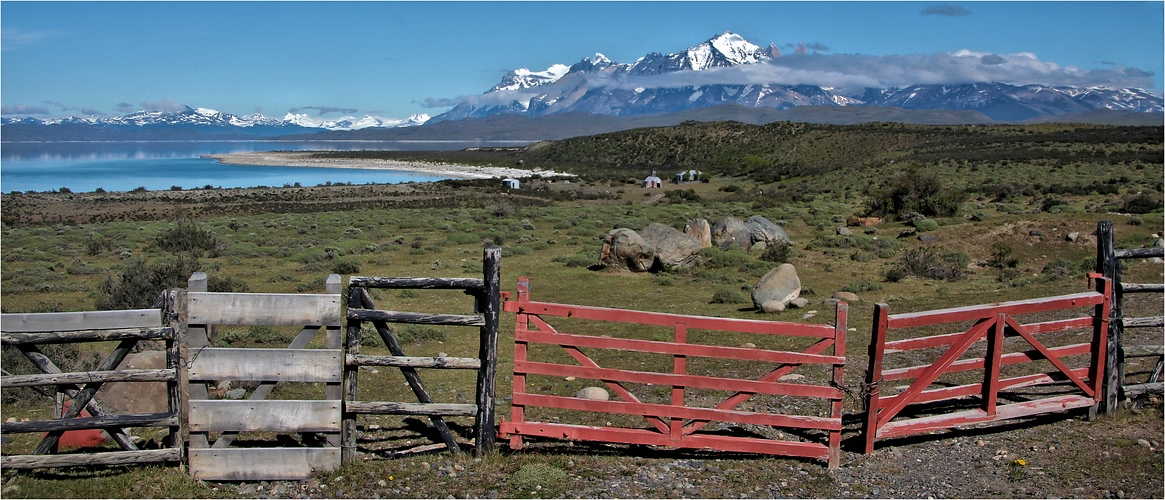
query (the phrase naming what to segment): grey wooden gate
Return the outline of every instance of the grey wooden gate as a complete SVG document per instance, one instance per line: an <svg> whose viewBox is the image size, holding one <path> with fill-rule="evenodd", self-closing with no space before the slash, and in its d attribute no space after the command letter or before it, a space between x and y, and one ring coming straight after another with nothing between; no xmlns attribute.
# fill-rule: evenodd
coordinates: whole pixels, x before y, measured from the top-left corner
<svg viewBox="0 0 1165 500"><path fill-rule="evenodd" d="M188 457L191 475L196 479L219 480L286 480L303 479L317 472L333 469L340 465L340 437L342 414L341 284L339 275L328 276L326 294L206 293L206 274L196 272L190 279L184 317L189 338L187 342L188 378L187 416L190 433ZM208 334L213 325L235 325L304 326L288 348L219 348L210 345ZM302 446L230 448L239 432L322 434L327 440L321 443L312 443L306 436ZM279 382L320 383L326 385L323 399L266 400L270 392ZM224 381L260 381L249 398L242 400L211 399L209 383ZM322 328L326 333L324 349L307 349L308 343ZM222 433L214 442L210 441L211 433Z"/></svg>

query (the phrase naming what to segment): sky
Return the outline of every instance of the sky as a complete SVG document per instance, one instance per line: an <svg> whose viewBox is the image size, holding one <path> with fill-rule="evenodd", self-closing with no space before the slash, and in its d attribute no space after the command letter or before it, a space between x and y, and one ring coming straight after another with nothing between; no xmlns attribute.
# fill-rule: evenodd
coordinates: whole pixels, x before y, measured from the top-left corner
<svg viewBox="0 0 1165 500"><path fill-rule="evenodd" d="M203 106L239 116L258 112L275 119L294 112L322 119L369 115L398 119L417 114L438 115L457 103L478 99L513 69L545 70L554 64L571 64L599 53L618 63L631 63L650 52L676 53L729 30L764 48L772 43L791 56L797 43L809 48L809 56L781 58L754 68L706 73L696 83L803 83L842 88L979 81L1144 88L1161 96L1165 58L1165 2L1004 2L666 2L522 2L34 2L0 1L0 115L15 116L121 115L140 110L161 111Z"/></svg>

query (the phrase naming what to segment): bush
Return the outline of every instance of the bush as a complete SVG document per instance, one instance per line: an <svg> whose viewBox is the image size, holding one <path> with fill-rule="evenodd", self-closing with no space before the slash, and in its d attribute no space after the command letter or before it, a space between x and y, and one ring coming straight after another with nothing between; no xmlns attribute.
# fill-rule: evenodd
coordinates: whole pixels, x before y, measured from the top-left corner
<svg viewBox="0 0 1165 500"><path fill-rule="evenodd" d="M792 250L789 244L784 242L780 242L766 247L764 251L759 258L764 261L775 263L784 263L789 262L792 255Z"/></svg>
<svg viewBox="0 0 1165 500"><path fill-rule="evenodd" d="M145 261L135 257L128 261L122 274L118 277L108 276L98 286L97 290L99 295L94 306L100 310L137 309L149 308L161 292L169 288L185 288L192 273L200 270L200 263L194 255L186 254L147 265Z"/></svg>
<svg viewBox="0 0 1165 500"><path fill-rule="evenodd" d="M1120 211L1124 213L1139 214L1144 214L1162 209L1162 200L1156 196L1144 193L1140 193L1123 199L1120 206Z"/></svg>
<svg viewBox="0 0 1165 500"><path fill-rule="evenodd" d="M360 273L360 265L351 261L343 260L341 261L337 261L333 264L331 269L334 274L347 275L357 274Z"/></svg>
<svg viewBox="0 0 1165 500"><path fill-rule="evenodd" d="M916 229L920 232L927 232L936 230L939 226L937 222L933 220L925 219L920 221L915 225Z"/></svg>
<svg viewBox="0 0 1165 500"><path fill-rule="evenodd" d="M215 276L208 277L207 288L207 292L233 292L246 293L250 292L249 285L241 279L232 277L228 278L222 278Z"/></svg>
<svg viewBox="0 0 1165 500"><path fill-rule="evenodd" d="M175 227L160 231L155 237L153 245L162 250L173 253L191 253L201 256L206 252L218 250L219 242L217 238L212 232L200 229L191 219L179 219Z"/></svg>
<svg viewBox="0 0 1165 500"><path fill-rule="evenodd" d="M453 233L448 236L447 239L450 243L457 245L467 244L480 242L481 238L474 234L470 233Z"/></svg>
<svg viewBox="0 0 1165 500"><path fill-rule="evenodd" d="M965 197L962 192L944 187L940 178L933 173L911 166L907 171L899 173L877 188L873 189L868 193L867 212L872 215L883 216L889 218L899 218L905 214L913 212L926 216L936 216L947 217L956 215Z"/></svg>
<svg viewBox="0 0 1165 500"><path fill-rule="evenodd" d="M737 248L732 248L722 251L715 247L710 247L702 250L699 254L703 261L704 267L713 269L718 268L737 268L743 265L751 259L741 250Z"/></svg>
<svg viewBox="0 0 1165 500"><path fill-rule="evenodd" d="M739 289L726 288L715 291L711 299L711 303L716 304L741 304L750 302L752 300Z"/></svg>
<svg viewBox="0 0 1165 500"><path fill-rule="evenodd" d="M992 244L991 255L988 261L989 266L1001 268L1017 268L1019 264L1019 258L1015 256L1013 248L1009 245L1001 241L998 241Z"/></svg>
<svg viewBox="0 0 1165 500"><path fill-rule="evenodd" d="M926 247L907 250L891 268L885 274L887 281L896 282L911 276L929 279L952 281L960 280L966 278L966 266L971 262L968 254L961 252L957 252L944 255L940 255L933 249Z"/></svg>
<svg viewBox="0 0 1165 500"><path fill-rule="evenodd" d="M847 285L843 287L843 291L854 293L858 293L870 291L880 291L883 287L880 283L874 282L867 279L864 279L859 282Z"/></svg>

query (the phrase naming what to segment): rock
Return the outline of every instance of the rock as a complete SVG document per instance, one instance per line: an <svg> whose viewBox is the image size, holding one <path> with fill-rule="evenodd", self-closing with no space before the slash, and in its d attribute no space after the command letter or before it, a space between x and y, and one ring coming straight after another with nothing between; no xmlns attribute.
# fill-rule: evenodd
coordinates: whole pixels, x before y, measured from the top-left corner
<svg viewBox="0 0 1165 500"><path fill-rule="evenodd" d="M743 348L754 349L757 347L754 343L748 342L743 344L739 347Z"/></svg>
<svg viewBox="0 0 1165 500"><path fill-rule="evenodd" d="M711 233L713 245L723 250L733 246L738 246L744 250L748 250L752 242L749 230L742 221L733 217L726 217L712 226Z"/></svg>
<svg viewBox="0 0 1165 500"><path fill-rule="evenodd" d="M699 218L688 221L685 225L684 233L697 239L700 243L702 248L707 248L712 246L711 226L706 219Z"/></svg>
<svg viewBox="0 0 1165 500"><path fill-rule="evenodd" d="M805 378L805 376L800 374L786 374L788 375L781 376L778 380L782 382L790 381L801 380Z"/></svg>
<svg viewBox="0 0 1165 500"><path fill-rule="evenodd" d="M786 232L778 225L759 215L753 215L747 219L744 223L750 234L751 243L763 242L767 245L771 245L779 243L787 243L791 241Z"/></svg>
<svg viewBox="0 0 1165 500"><path fill-rule="evenodd" d="M158 413L168 411L168 396L166 382L117 382L103 384L95 396L104 410L111 414L124 413ZM143 351L129 354L118 366L117 370L138 369L166 369L166 353L162 351Z"/></svg>
<svg viewBox="0 0 1165 500"><path fill-rule="evenodd" d="M904 238L912 236L916 234L917 234L916 230L912 228L908 229L905 229L898 234L897 238Z"/></svg>
<svg viewBox="0 0 1165 500"><path fill-rule="evenodd" d="M845 227L839 227L835 230L837 235L845 236L849 236L855 234L851 230Z"/></svg>
<svg viewBox="0 0 1165 500"><path fill-rule="evenodd" d="M604 401L609 400L609 393L604 389L599 387L595 387L586 387L578 391L575 395L576 398L589 400Z"/></svg>
<svg viewBox="0 0 1165 500"><path fill-rule="evenodd" d="M799 296L801 289L801 284L795 268L792 264L785 263L770 271L752 288L751 297L755 306L765 312L776 312L783 311L788 303Z"/></svg>
<svg viewBox="0 0 1165 500"><path fill-rule="evenodd" d="M654 250L641 236L631 229L621 228L610 231L602 237L603 244L599 259L599 264L635 272L647 272L652 266L655 259Z"/></svg>
<svg viewBox="0 0 1165 500"><path fill-rule="evenodd" d="M1080 233L1078 232L1072 232L1067 234L1066 239L1068 241L1074 242L1078 240L1079 238Z"/></svg>
<svg viewBox="0 0 1165 500"><path fill-rule="evenodd" d="M850 303L857 303L861 301L859 297L855 294L850 292L840 291L833 294L833 298Z"/></svg>
<svg viewBox="0 0 1165 500"><path fill-rule="evenodd" d="M1044 232L1037 230L1030 230L1028 235L1035 237L1040 237L1044 236Z"/></svg>
<svg viewBox="0 0 1165 500"><path fill-rule="evenodd" d="M795 308L803 308L807 306L809 302L806 298L799 297L790 301L788 305ZM814 313L817 311L810 311L810 313Z"/></svg>
<svg viewBox="0 0 1165 500"><path fill-rule="evenodd" d="M225 392L225 399L232 399L236 400L243 399L247 391L243 388L237 388Z"/></svg>
<svg viewBox="0 0 1165 500"><path fill-rule="evenodd" d="M704 248L698 239L664 224L652 223L638 233L641 238L654 249L656 261L665 268L684 268L689 267L696 262L697 255Z"/></svg>
<svg viewBox="0 0 1165 500"><path fill-rule="evenodd" d="M1151 447L1151 445L1148 440L1144 439L1138 439L1137 442L1138 445L1146 447Z"/></svg>
<svg viewBox="0 0 1165 500"><path fill-rule="evenodd" d="M917 239L921 242L926 243L932 243L936 242L940 240L940 238L936 236L928 234L917 235Z"/></svg>
<svg viewBox="0 0 1165 500"><path fill-rule="evenodd" d="M751 248L750 246L749 252L753 254L758 254L763 253L767 246L766 242L760 241L762 242L756 242L752 243Z"/></svg>

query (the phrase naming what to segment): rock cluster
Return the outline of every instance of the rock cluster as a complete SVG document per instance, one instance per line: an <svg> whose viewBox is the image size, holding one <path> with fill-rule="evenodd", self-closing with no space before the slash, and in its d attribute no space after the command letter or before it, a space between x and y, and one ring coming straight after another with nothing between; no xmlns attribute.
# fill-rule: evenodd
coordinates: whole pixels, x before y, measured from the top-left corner
<svg viewBox="0 0 1165 500"><path fill-rule="evenodd" d="M791 243L787 233L778 225L759 215L754 215L743 221L730 216L711 225L705 218L688 221L682 232L663 224L653 223L638 232L628 228L614 229L602 237L603 244L598 262L602 265L634 272L641 272L669 268L686 268L696 263L699 252L704 248L715 246L723 250L735 246L747 251L751 249L758 250L777 243Z"/></svg>

